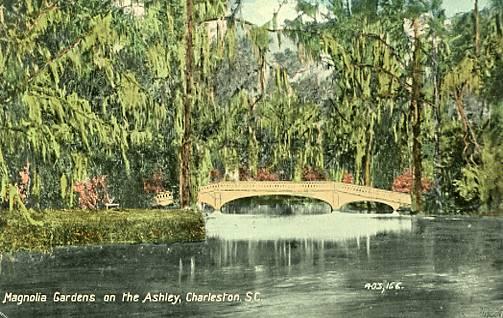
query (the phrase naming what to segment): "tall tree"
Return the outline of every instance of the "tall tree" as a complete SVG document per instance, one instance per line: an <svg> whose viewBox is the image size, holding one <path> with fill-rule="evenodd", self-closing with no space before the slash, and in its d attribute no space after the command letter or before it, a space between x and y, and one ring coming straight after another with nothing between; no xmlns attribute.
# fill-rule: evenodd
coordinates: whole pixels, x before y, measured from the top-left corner
<svg viewBox="0 0 503 318"><path fill-rule="evenodd" d="M185 50L186 54L185 67L185 93L183 103L183 135L180 156L180 178L179 182L180 190L180 203L181 207L187 207L190 203L191 176L190 171L192 142L191 141L191 110L193 101L192 92L193 82L193 42L193 33L194 25L193 0L186 0L186 16L187 22Z"/></svg>
<svg viewBox="0 0 503 318"><path fill-rule="evenodd" d="M3 38L0 48L0 100L1 104L0 157L1 201L13 201L16 196L15 184L17 172L26 162L30 162L30 194L39 195L43 185L46 190L55 185L46 183L55 176L47 176L46 169L57 175L62 199L72 205L74 183L88 177L92 159L99 158L105 160L115 156L126 173L130 171L128 152L131 146L148 143L165 116L165 110L142 85L144 77L136 67L137 60L133 58L135 47L131 45L138 34L130 25L131 18L113 4L100 1L78 1L72 4L61 1L43 1L32 0L21 2L4 2L0 24L0 32ZM122 60L128 60L132 65L126 65Z"/></svg>
<svg viewBox="0 0 503 318"><path fill-rule="evenodd" d="M414 42L412 62L412 81L410 107L410 112L412 127L412 160L413 174L414 178L412 191L413 203L413 208L417 211L422 211L422 165L421 122L421 117L423 106L421 92L423 85L423 81L422 52L423 48L420 33L420 23L419 18L414 18L412 21L413 34Z"/></svg>
<svg viewBox="0 0 503 318"><path fill-rule="evenodd" d="M316 35L330 57L328 64L333 70L334 80L340 83L334 99L337 118L341 118L340 123L351 127L355 152L356 169L357 177L363 169L363 182L371 184L372 157L376 155L372 146L376 129L380 129L387 117L392 118L392 125L384 129L389 134L395 135L395 140L400 139L401 131L410 135L410 148L409 152L415 179L412 194L414 201L414 209L422 210L422 149L421 144L424 132L421 127L423 108L426 98L424 88L425 57L423 52L426 48L422 33L426 27L423 21L427 6L422 4L399 2L383 2L380 7L376 5L361 5L355 2L352 7L352 14L345 17L342 10L333 11L337 16L322 22L291 25L302 32L312 30L311 39L303 42L310 50L314 56L319 56L319 49L312 39ZM379 20L368 19L369 10L375 13L380 12L382 16ZM331 125L336 129L341 126ZM405 128L401 122L406 122Z"/></svg>

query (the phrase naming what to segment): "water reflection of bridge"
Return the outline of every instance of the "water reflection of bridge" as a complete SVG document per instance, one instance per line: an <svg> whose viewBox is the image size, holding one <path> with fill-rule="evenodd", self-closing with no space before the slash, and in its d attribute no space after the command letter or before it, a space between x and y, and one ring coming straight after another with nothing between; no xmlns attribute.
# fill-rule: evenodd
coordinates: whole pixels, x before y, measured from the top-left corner
<svg viewBox="0 0 503 318"><path fill-rule="evenodd" d="M333 271L335 265L332 260L336 259L340 272L351 269L344 267L344 262L352 268L355 260L365 256L368 261L374 256L382 261L385 247L384 242L399 242L395 239L412 232L412 217L402 216L334 213L319 215L303 215L288 217L276 217L253 215L223 215L208 218L206 222L207 238L204 248L196 252L180 254L178 269L180 283L185 280L192 282L198 277L197 272L209 272L208 270L215 267L220 270L210 272L213 280L217 274L232 277L231 281L251 279L261 281L269 281L271 273L297 271L295 277L302 279L309 273L319 270L324 274L326 265L330 264L329 271Z"/></svg>
<svg viewBox="0 0 503 318"><path fill-rule="evenodd" d="M279 195L294 196L311 198L320 200L329 204L332 209L339 209L348 203L365 201L382 203L391 207L394 211L403 206L410 206L411 202L410 195L402 193L379 189L371 187L336 182L322 181L296 182L286 181L239 181L235 182L220 182L201 187L198 196L198 203L209 205L219 211L223 205L227 203L241 198L262 196Z"/></svg>
<svg viewBox="0 0 503 318"><path fill-rule="evenodd" d="M226 240L249 241L300 240L308 240L343 241L361 237L372 236L385 232L391 232L398 233L411 231L411 218L407 216L377 215L361 214L335 213L334 214L302 215L288 217L274 217L254 215L229 215L225 214L218 217L209 218L206 223L206 232L207 238L217 238Z"/></svg>

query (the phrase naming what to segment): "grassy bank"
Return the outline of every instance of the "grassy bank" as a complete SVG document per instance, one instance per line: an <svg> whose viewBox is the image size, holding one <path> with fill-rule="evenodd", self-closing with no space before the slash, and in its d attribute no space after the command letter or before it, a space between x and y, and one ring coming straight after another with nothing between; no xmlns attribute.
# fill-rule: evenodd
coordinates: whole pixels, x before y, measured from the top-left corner
<svg viewBox="0 0 503 318"><path fill-rule="evenodd" d="M0 212L0 252L9 252L21 250L48 251L57 246L78 245L113 244L118 243L167 243L179 241L196 241L205 239L204 219L198 211L176 210L108 210L104 211L70 210L50 210L41 212L33 212L32 217L40 223L36 225L30 224L17 212Z"/></svg>

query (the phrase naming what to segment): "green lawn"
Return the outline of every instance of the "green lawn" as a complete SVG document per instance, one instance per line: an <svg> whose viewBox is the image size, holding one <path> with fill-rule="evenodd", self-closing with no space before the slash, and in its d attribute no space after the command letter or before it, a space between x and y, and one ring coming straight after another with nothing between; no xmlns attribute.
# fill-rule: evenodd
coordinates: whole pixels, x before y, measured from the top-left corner
<svg viewBox="0 0 503 318"><path fill-rule="evenodd" d="M97 211L77 210L50 210L41 212L33 212L33 218L41 223L36 225L28 224L23 218L20 213L0 211L0 252L7 252L23 250L48 251L57 246L78 245L87 245L123 243L131 244L140 243L167 243L181 241L195 241L204 240L205 236L204 219L200 212L189 210L101 210Z"/></svg>

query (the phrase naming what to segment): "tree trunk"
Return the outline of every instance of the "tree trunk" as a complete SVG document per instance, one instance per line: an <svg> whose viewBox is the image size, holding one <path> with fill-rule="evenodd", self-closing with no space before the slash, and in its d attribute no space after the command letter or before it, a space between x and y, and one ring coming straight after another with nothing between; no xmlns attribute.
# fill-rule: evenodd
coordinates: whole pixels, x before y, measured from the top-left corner
<svg viewBox="0 0 503 318"><path fill-rule="evenodd" d="M410 109L410 119L412 122L412 166L413 174L412 203L412 208L414 212L418 212L422 211L422 185L421 181L422 177L422 147L420 138L421 130L421 119L422 105L421 96L422 78L421 55L421 44L419 32L419 21L416 17L413 22L414 36L413 64L412 71L412 85Z"/></svg>
<svg viewBox="0 0 503 318"><path fill-rule="evenodd" d="M258 166L258 144L256 136L256 130L254 126L253 125L255 124L254 119L250 124L248 134L249 132L248 147L248 166L250 173L252 177L255 177L257 172ZM253 111L250 113L253 114Z"/></svg>
<svg viewBox="0 0 503 318"><path fill-rule="evenodd" d="M478 7L478 0L474 0L474 9L473 13L474 17L474 26L475 40L474 38L475 44L475 52L477 59L479 58L480 54L480 17Z"/></svg>
<svg viewBox="0 0 503 318"><path fill-rule="evenodd" d="M258 144L256 136L256 118L255 120L256 112L256 107L257 103L261 100L265 92L262 89L261 95L253 100L250 97L248 101L249 105L249 109L248 110L250 119L248 129L248 166L251 176L255 177L257 172L258 166Z"/></svg>
<svg viewBox="0 0 503 318"><path fill-rule="evenodd" d="M441 152L440 146L441 124L440 95L440 88L441 86L439 78L438 56L436 40L434 38L432 42L433 68L434 110L435 135L434 136L434 183L433 187L435 195L435 205L437 212L442 213L443 198L441 189L442 183L442 175Z"/></svg>
<svg viewBox="0 0 503 318"><path fill-rule="evenodd" d="M365 153L364 164L364 185L369 187L372 186L372 175L371 171L372 167L372 158L373 138L373 134L371 134L369 130L373 128L369 125L370 126L366 129L370 135L368 140L367 141ZM372 208L370 200L366 202L367 212L369 212L370 213Z"/></svg>
<svg viewBox="0 0 503 318"><path fill-rule="evenodd" d="M183 135L181 147L181 155L180 180L179 184L180 190L180 206L183 208L190 205L191 195L191 180L190 172L191 150L191 118L192 96L193 57L193 0L186 0L187 29L186 38L186 57L185 74L186 78L185 87L185 94L183 112Z"/></svg>
<svg viewBox="0 0 503 318"><path fill-rule="evenodd" d="M346 2L347 12L348 16L352 16L351 3L351 1L350 0L346 0Z"/></svg>
<svg viewBox="0 0 503 318"><path fill-rule="evenodd" d="M464 142L465 146L463 150L463 153L467 158L472 157L474 152L480 152L480 146L477 141L477 137L470 124L468 118L464 109L464 104L463 100L464 96L464 91L463 87L461 87L456 89L454 93L454 97L456 108L460 121L462 122L464 134ZM474 149L470 151L470 142L474 144ZM470 137L472 142L469 141Z"/></svg>
<svg viewBox="0 0 503 318"><path fill-rule="evenodd" d="M369 187L372 186L372 156L373 140L373 136L372 133L367 141L365 153L364 164L364 185ZM371 130L369 126L368 131Z"/></svg>

